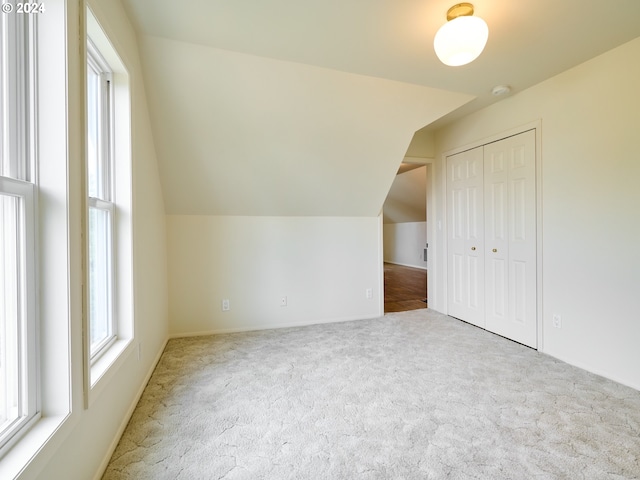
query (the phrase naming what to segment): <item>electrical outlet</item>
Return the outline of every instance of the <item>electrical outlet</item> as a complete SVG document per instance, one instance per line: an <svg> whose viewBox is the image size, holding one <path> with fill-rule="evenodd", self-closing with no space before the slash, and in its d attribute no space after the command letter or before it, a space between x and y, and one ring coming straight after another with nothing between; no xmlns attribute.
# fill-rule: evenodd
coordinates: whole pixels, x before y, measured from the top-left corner
<svg viewBox="0 0 640 480"><path fill-rule="evenodd" d="M562 326L562 322L561 315L557 314L553 314L553 318L552 316L553 322L553 326L556 328L561 328Z"/></svg>
<svg viewBox="0 0 640 480"><path fill-rule="evenodd" d="M371 288L367 288L365 292L365 295L367 299L372 299L373 297L373 293Z"/></svg>
<svg viewBox="0 0 640 480"><path fill-rule="evenodd" d="M223 299L222 302L222 311L229 311L230 309L230 300L228 299Z"/></svg>
<svg viewBox="0 0 640 480"><path fill-rule="evenodd" d="M286 307L287 305L287 298L288 297L285 296L281 297L280 304L281 307Z"/></svg>

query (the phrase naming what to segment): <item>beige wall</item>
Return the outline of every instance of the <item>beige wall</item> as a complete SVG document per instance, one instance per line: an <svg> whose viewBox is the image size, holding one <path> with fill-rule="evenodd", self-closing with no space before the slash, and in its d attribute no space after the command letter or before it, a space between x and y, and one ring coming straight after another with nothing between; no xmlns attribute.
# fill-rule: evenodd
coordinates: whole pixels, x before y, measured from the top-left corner
<svg viewBox="0 0 640 480"><path fill-rule="evenodd" d="M638 347L640 299L640 250L636 247L640 233L640 215L636 212L640 201L640 156L637 143L640 121L640 42L639 38L490 107L469 116L438 132L435 172L437 178L435 236L440 253L444 242L443 231L437 225L445 219L443 191L444 185L442 153L540 119L542 126L542 175L540 179L542 195L542 339L543 351L566 361L640 389L640 351ZM442 311L446 310L445 291L441 288L429 293L430 306ZM441 252L436 260L438 274L434 281L443 285L445 260ZM552 314L562 315L562 329L552 327Z"/></svg>
<svg viewBox="0 0 640 480"><path fill-rule="evenodd" d="M380 218L318 217L249 217L168 215L168 245L170 289L170 334L183 335L269 328L373 317L382 315L381 270L382 265ZM231 311L221 311L222 299L230 299ZM287 296L287 307L280 307L280 298ZM372 299L366 299L366 289L372 289Z"/></svg>
<svg viewBox="0 0 640 480"><path fill-rule="evenodd" d="M388 224L384 224L383 238L384 248L384 261L391 263L413 267L427 269L427 262L424 261L424 251L426 243L427 222L405 222L407 223Z"/></svg>
<svg viewBox="0 0 640 480"><path fill-rule="evenodd" d="M426 130L418 130L414 135L405 155L408 157L412 157L433 158L435 150L435 141L433 132L425 129Z"/></svg>

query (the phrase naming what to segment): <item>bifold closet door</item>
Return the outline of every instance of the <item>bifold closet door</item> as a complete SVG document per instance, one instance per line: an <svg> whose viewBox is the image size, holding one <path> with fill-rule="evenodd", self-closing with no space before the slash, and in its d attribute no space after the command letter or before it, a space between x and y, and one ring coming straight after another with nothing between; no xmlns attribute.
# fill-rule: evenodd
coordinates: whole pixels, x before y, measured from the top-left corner
<svg viewBox="0 0 640 480"><path fill-rule="evenodd" d="M485 324L484 317L485 310L484 301L484 235L483 212L483 148L480 147L447 157L447 182L448 278L448 311L450 315L484 328Z"/></svg>
<svg viewBox="0 0 640 480"><path fill-rule="evenodd" d="M535 161L535 131L531 130L484 146L484 185L485 261L485 329L537 349L536 262L536 204Z"/></svg>

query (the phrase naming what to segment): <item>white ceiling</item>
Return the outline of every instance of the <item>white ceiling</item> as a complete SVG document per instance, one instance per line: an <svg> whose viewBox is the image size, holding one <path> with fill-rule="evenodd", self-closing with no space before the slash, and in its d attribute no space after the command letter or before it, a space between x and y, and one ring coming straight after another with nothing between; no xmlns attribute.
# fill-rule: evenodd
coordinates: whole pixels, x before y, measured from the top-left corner
<svg viewBox="0 0 640 480"><path fill-rule="evenodd" d="M440 121L438 125L498 100L489 93L496 84L509 84L516 93L640 35L640 0L473 0L476 13L488 22L490 33L486 49L477 61L462 67L446 67L437 60L432 45L433 35L445 20L446 10L456 2L451 0L181 0L122 0L140 34L155 36L277 59L292 61L370 76L390 79L475 95L477 99Z"/></svg>

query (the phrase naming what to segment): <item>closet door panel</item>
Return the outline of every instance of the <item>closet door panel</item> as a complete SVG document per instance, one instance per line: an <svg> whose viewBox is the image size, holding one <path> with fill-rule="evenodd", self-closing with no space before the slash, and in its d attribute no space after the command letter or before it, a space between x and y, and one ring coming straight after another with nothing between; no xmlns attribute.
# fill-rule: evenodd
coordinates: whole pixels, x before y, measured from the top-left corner
<svg viewBox="0 0 640 480"><path fill-rule="evenodd" d="M508 294L509 269L508 256L509 235L508 214L508 167L506 151L499 149L485 149L484 154L485 184L485 241L486 273L485 277L486 299L486 323L488 330L490 325L505 322L509 313Z"/></svg>
<svg viewBox="0 0 640 480"><path fill-rule="evenodd" d="M484 302L485 298L484 283L484 223L483 152L481 147L447 157L447 195L448 280L449 299L448 304L449 314L484 328Z"/></svg>
<svg viewBox="0 0 640 480"><path fill-rule="evenodd" d="M537 348L536 267L536 203L535 180L535 131L531 130L484 146L485 162L485 196L493 195L493 201L488 203L485 211L486 225L486 246L487 264L496 265L493 269L488 269L485 277L487 305L486 329L532 347ZM499 190L506 192L504 196L494 193ZM502 236L502 221L506 227ZM495 168L494 165L504 165L504 168ZM498 304L503 297L506 304ZM503 268L497 273L498 264Z"/></svg>

